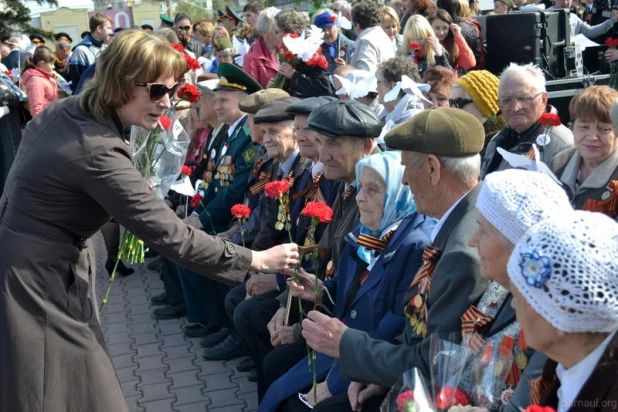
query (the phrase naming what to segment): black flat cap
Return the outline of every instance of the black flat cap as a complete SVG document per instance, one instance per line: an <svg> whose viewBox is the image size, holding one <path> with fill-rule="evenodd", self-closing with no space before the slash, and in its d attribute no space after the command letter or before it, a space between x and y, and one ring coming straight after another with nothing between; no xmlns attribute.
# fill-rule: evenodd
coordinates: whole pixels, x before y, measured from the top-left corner
<svg viewBox="0 0 618 412"><path fill-rule="evenodd" d="M382 125L379 119L367 105L351 100L338 100L319 107L312 111L305 128L332 138L348 136L362 138L374 138L380 136L382 129Z"/></svg>
<svg viewBox="0 0 618 412"><path fill-rule="evenodd" d="M294 115L305 116L309 116L314 109L321 106L338 100L337 98L330 96L322 96L318 97L313 97L302 100L296 103L290 105L285 111Z"/></svg>
<svg viewBox="0 0 618 412"><path fill-rule="evenodd" d="M291 104L298 102L301 99L294 97L283 97L285 98L276 99L266 104L255 114L254 121L255 124L266 123L272 123L294 119L294 115L286 112L286 108Z"/></svg>

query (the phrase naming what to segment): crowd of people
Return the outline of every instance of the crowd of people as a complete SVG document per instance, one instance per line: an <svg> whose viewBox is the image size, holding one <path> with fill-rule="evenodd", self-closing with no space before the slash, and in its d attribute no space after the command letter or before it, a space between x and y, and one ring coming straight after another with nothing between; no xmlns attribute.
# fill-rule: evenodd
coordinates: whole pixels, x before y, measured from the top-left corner
<svg viewBox="0 0 618 412"><path fill-rule="evenodd" d="M71 50L68 34L59 35L55 53L38 43L31 56L19 49L19 38L11 37L0 85L3 190L0 207L0 330L0 410L128 410L104 343L94 301L91 236L101 229L108 250L107 270L128 277L134 270L117 261L121 225L148 245L149 268L159 271L166 291L151 298L155 319L188 318L182 333L200 339L205 360L227 360L243 357L236 367L256 383L260 411L378 411L405 372L415 367L427 380L431 377L430 338L448 335L472 350L490 346L490 356L511 357L509 378L492 384L499 395L483 408L517 412L536 404L562 411L606 411L618 404L616 379L618 314L618 92L606 86L590 86L570 101L567 126L548 102L545 74L536 66L512 64L496 75L484 70L485 53L480 28L470 17L469 3L453 0L392 2L388 7L364 0L352 4L339 0L329 9L314 10L310 21L299 11L247 4L240 15L230 8L218 13L217 26L180 13L173 19L163 16L162 27L112 31L112 20L96 12L90 19L90 32ZM192 139L185 160L192 185L200 181L201 199L193 203L173 191L160 200L132 164L128 143L131 126L154 130L170 109ZM286 40L320 32L322 44L310 59L288 58ZM333 214L317 224L303 211L312 201L326 204ZM458 386L468 392L477 384L475 368L467 367ZM201 93L190 103L176 93L184 85L193 85ZM58 75L71 80L69 97L59 97ZM234 217L232 206L247 205L250 216ZM268 184L287 187L279 196L270 193ZM22 135L23 112L30 115ZM452 406L472 410L479 405Z"/></svg>

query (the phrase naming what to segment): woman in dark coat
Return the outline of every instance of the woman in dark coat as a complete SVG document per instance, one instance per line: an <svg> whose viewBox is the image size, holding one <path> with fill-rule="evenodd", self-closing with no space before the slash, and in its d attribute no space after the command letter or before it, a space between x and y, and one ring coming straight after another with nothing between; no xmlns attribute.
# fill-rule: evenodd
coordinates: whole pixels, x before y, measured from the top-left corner
<svg viewBox="0 0 618 412"><path fill-rule="evenodd" d="M89 239L111 217L164 256L188 268L227 283L241 282L248 270L280 269L298 261L296 246L285 245L266 252L253 252L186 226L155 194L133 165L123 130L132 124L154 130L162 113L169 108L175 82L188 70L184 58L167 43L140 30L126 30L116 36L99 58L96 74L81 95L55 102L30 122L8 178L0 205L0 410L15 412L87 411L92 412L126 411L127 407L106 348L89 283L95 278L93 249Z"/></svg>
<svg viewBox="0 0 618 412"><path fill-rule="evenodd" d="M545 385L533 385L531 399L539 399L535 394L536 388L548 387L540 396L540 404L554 408L559 412L574 411L597 412L615 410L618 403L618 384L616 371L618 366L618 249L615 244L618 237L618 223L603 214L584 211L558 213L530 228L519 241L507 264L513 307L524 334L528 346L541 352L557 364L554 374L551 367L544 371Z"/></svg>

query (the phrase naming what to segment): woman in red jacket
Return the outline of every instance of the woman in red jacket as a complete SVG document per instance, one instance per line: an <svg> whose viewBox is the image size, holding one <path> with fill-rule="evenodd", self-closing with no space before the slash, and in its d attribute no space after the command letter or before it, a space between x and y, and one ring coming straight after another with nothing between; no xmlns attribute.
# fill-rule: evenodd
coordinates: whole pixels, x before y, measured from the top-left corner
<svg viewBox="0 0 618 412"><path fill-rule="evenodd" d="M447 52L449 62L457 78L460 69L463 69L461 74L465 74L466 70L475 67L477 63L474 55L461 33L461 27L454 23L449 13L439 8L435 13L431 15L428 19L436 35Z"/></svg>
<svg viewBox="0 0 618 412"><path fill-rule="evenodd" d="M36 49L33 56L26 60L26 68L22 76L22 88L24 88L28 96L31 115L34 117L51 103L58 99L58 89L55 78L54 69L54 56L51 50L45 46L41 46Z"/></svg>
<svg viewBox="0 0 618 412"><path fill-rule="evenodd" d="M276 28L275 15L280 11L272 6L262 11L258 18L256 28L260 35L258 39L254 41L246 55L244 56L243 69L259 82L262 87L267 88L270 80L275 78L279 68L276 52L278 41L275 31Z"/></svg>

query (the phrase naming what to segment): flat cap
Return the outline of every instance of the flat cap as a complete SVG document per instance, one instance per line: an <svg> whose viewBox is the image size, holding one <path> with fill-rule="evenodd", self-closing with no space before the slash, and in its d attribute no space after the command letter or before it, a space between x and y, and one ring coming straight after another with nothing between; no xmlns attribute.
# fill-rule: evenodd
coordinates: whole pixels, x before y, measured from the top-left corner
<svg viewBox="0 0 618 412"><path fill-rule="evenodd" d="M249 74L236 65L227 63L220 63L217 68L217 74L219 77L219 81L215 91L221 90L234 91L242 91L251 94L259 90L262 90L262 86Z"/></svg>
<svg viewBox="0 0 618 412"><path fill-rule="evenodd" d="M437 108L425 110L388 132L385 137L385 141L388 146L394 149L451 157L465 157L477 154L483 149L485 138L484 128L480 121L474 116L461 109L449 108Z"/></svg>
<svg viewBox="0 0 618 412"><path fill-rule="evenodd" d="M289 105L285 111L293 115L309 116L314 109L323 105L333 102L338 101L338 99L334 97L330 96L322 96L318 97L313 97L304 99L296 103Z"/></svg>
<svg viewBox="0 0 618 412"><path fill-rule="evenodd" d="M214 90L218 84L219 80L217 79L211 79L202 81L196 83L197 88L203 93L208 93L214 95L215 95L215 91Z"/></svg>
<svg viewBox="0 0 618 412"><path fill-rule="evenodd" d="M266 104L255 114L254 121L255 124L266 123L272 123L294 119L294 115L286 112L286 108L291 104L298 102L300 99L292 96L283 98L276 99Z"/></svg>
<svg viewBox="0 0 618 412"><path fill-rule="evenodd" d="M273 100L288 97L290 96L285 90L274 88L260 90L250 95L243 97L239 102L239 107L241 111L246 113L255 114L265 105Z"/></svg>
<svg viewBox="0 0 618 412"><path fill-rule="evenodd" d="M319 107L312 111L305 128L332 138L335 138L347 136L361 138L374 138L380 136L382 129L382 125L379 119L367 105L351 100L338 100Z"/></svg>

